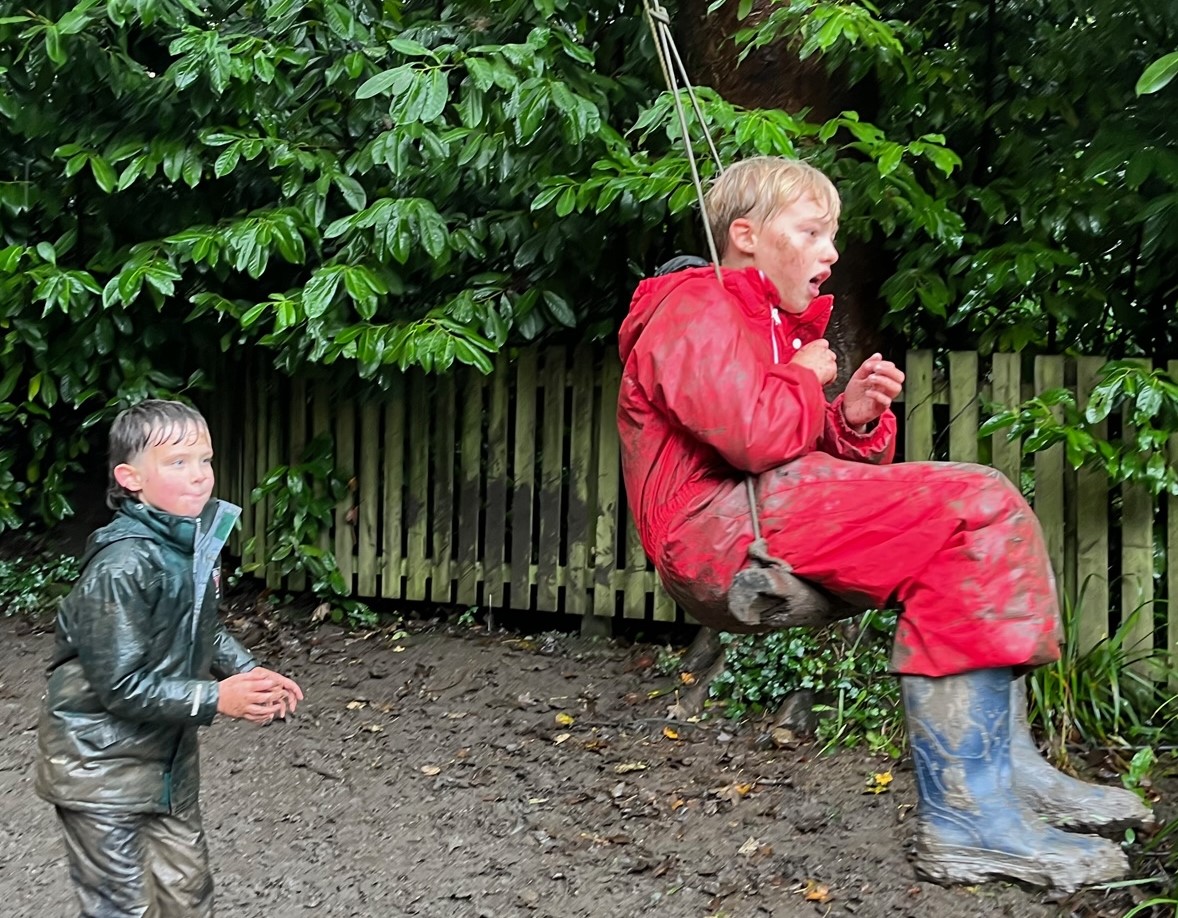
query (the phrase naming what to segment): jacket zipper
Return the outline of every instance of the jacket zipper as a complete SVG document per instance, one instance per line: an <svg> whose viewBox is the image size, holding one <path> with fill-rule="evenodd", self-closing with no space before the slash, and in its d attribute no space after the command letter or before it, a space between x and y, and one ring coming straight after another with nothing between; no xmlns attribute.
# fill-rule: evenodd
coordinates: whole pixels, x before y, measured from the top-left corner
<svg viewBox="0 0 1178 918"><path fill-rule="evenodd" d="M172 800L173 771L183 738L185 728L181 727L177 735L176 742L164 775L164 788L165 800L169 814L173 811ZM195 576L193 576L194 590L194 602L192 610L192 620L189 659L189 671L194 667L199 625L198 604L195 599ZM199 516L195 521L195 532L193 544L194 565L196 553L200 540L201 526ZM194 717L200 700L198 696L193 713Z"/></svg>
<svg viewBox="0 0 1178 918"><path fill-rule="evenodd" d="M772 346L773 360L774 364L780 363L780 358L777 329L782 323L780 316L779 310L777 306L771 306L771 325L770 329Z"/></svg>
<svg viewBox="0 0 1178 918"><path fill-rule="evenodd" d="M191 668L195 661L196 644L198 636L199 617L198 612L198 603L196 599L197 591L197 585L195 581L195 568L197 551L200 543L201 527L200 519L198 516L195 520L195 533L193 545L193 553L194 565L193 576L194 598L190 651L189 664Z"/></svg>

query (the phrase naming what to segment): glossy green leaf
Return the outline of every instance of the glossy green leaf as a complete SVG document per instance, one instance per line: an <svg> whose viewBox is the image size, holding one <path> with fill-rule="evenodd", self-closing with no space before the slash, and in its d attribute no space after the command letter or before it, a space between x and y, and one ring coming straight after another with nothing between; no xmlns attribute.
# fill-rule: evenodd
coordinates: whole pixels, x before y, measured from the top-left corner
<svg viewBox="0 0 1178 918"><path fill-rule="evenodd" d="M1166 87L1178 73L1178 51L1166 55L1149 65L1138 80L1135 89L1138 96L1154 93Z"/></svg>

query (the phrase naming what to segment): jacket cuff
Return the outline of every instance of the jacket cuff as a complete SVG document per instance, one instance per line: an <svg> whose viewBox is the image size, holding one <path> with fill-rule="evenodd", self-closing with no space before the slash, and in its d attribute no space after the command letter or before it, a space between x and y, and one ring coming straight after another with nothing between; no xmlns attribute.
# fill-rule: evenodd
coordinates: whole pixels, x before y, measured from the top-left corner
<svg viewBox="0 0 1178 918"><path fill-rule="evenodd" d="M888 409L864 431L858 431L848 424L843 411L844 395L840 394L830 405L827 416L828 436L843 448L839 451L863 459L873 459L883 455L887 452L894 438L896 427L895 415Z"/></svg>
<svg viewBox="0 0 1178 918"><path fill-rule="evenodd" d="M198 681L191 709L192 716L198 725L206 726L212 723L217 713L219 701L219 683L215 681Z"/></svg>

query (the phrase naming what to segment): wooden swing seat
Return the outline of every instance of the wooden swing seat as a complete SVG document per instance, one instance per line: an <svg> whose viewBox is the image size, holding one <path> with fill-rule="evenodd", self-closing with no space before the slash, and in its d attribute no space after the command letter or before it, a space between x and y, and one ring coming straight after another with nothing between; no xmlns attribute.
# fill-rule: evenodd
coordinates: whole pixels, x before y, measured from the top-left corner
<svg viewBox="0 0 1178 918"><path fill-rule="evenodd" d="M753 564L736 573L727 595L729 612L736 619L751 629L762 630L797 627L820 628L865 611L868 605L837 596L821 587L793 575L784 564Z"/></svg>

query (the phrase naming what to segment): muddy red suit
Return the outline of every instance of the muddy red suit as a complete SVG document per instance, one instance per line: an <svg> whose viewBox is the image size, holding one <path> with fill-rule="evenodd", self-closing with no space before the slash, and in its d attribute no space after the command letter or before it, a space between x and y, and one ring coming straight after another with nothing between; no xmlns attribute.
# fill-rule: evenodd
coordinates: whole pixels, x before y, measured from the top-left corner
<svg viewBox="0 0 1178 918"><path fill-rule="evenodd" d="M701 623L725 630L743 630L727 611L726 594L735 573L746 565L754 532L744 479L754 474L761 526L770 554L789 563L797 575L875 607L898 601L903 609L896 631L893 667L904 675L942 676L989 668L1034 666L1058 659L1060 629L1054 582L1038 522L1018 491L997 471L978 465L937 462L892 463L896 425L890 410L863 434L846 425L838 398L828 403L815 373L789 363L795 351L824 334L834 298L822 295L799 315L780 310L777 290L757 268L724 269L722 287L710 265L649 279L640 283L618 337L623 368L618 414L626 491L642 543L671 595Z"/></svg>

